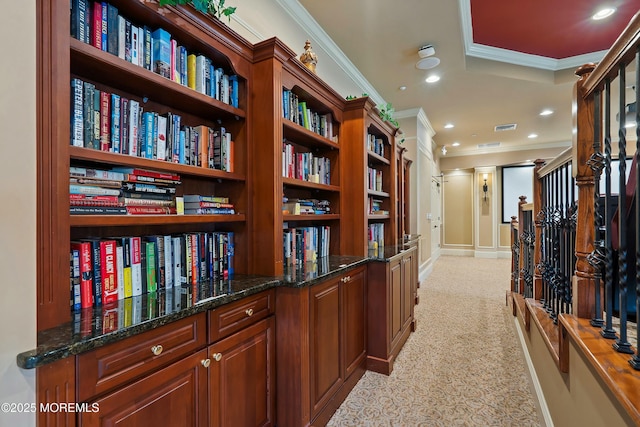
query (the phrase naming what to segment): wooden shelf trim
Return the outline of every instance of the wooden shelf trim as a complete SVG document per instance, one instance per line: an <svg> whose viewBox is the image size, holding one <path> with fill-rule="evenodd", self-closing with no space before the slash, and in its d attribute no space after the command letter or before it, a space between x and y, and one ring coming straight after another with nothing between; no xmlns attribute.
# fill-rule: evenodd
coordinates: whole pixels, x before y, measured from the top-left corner
<svg viewBox="0 0 640 427"><path fill-rule="evenodd" d="M316 215L312 214L300 215L293 215L287 214L283 216L283 221L318 221L339 220L341 215L337 214L324 214Z"/></svg>
<svg viewBox="0 0 640 427"><path fill-rule="evenodd" d="M384 197L389 198L390 196L390 194L386 192L382 192L369 189L368 188L367 193L370 196Z"/></svg>
<svg viewBox="0 0 640 427"><path fill-rule="evenodd" d="M70 224L72 227L113 226L130 226L153 225L195 224L242 222L246 221L245 214L236 214L234 215L70 215Z"/></svg>
<svg viewBox="0 0 640 427"><path fill-rule="evenodd" d="M282 177L283 185L294 187L307 188L328 191L336 192L340 192L340 187L335 185L322 184L305 181L299 179Z"/></svg>
<svg viewBox="0 0 640 427"><path fill-rule="evenodd" d="M153 96L153 100L172 106L178 102L181 108L193 113L202 115L203 111L208 111L214 114L223 114L229 117L245 118L247 114L242 110L234 107L161 76L140 66L135 65L116 56L70 37L72 75L76 65L86 72L94 72L99 76L101 81L105 80L110 82L114 86L125 88L132 93L138 93L142 90L150 92Z"/></svg>
<svg viewBox="0 0 640 427"><path fill-rule="evenodd" d="M390 161L386 158L374 152L367 150L367 152L369 159L372 159L380 163L387 164L387 165L390 164Z"/></svg>
<svg viewBox="0 0 640 427"><path fill-rule="evenodd" d="M368 214L368 220L385 220L390 218L390 215L386 214Z"/></svg>
<svg viewBox="0 0 640 427"><path fill-rule="evenodd" d="M81 147L69 146L70 158L72 159L111 164L170 172L182 175L187 175L237 181L245 181L245 175L237 173L231 173L219 170L149 159L124 154L108 152L85 148Z"/></svg>
<svg viewBox="0 0 640 427"><path fill-rule="evenodd" d="M340 149L340 145L327 138L324 137L290 120L283 117L282 122L284 130L284 134L286 138L291 138L293 143L298 143L298 140L304 140L305 145L309 145L309 143L315 146L325 147L338 150Z"/></svg>
<svg viewBox="0 0 640 427"><path fill-rule="evenodd" d="M537 326L542 337L557 367L560 367L559 334L559 328L557 324L554 324L548 313L541 303L533 299L528 298L525 300L526 304L527 310L533 322Z"/></svg>

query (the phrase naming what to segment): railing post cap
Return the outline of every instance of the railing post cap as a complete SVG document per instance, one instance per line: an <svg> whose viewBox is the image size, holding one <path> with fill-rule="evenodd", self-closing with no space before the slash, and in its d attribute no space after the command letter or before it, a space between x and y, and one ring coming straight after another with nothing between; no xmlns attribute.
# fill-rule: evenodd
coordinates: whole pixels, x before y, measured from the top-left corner
<svg viewBox="0 0 640 427"><path fill-rule="evenodd" d="M595 69L596 65L595 63L586 63L578 68L574 73L576 75L580 77L590 73Z"/></svg>

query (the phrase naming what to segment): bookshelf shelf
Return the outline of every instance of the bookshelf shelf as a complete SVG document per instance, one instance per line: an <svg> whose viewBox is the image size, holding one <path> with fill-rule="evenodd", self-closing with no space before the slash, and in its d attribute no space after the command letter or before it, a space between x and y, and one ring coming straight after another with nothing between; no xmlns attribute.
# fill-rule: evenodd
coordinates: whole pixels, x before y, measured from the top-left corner
<svg viewBox="0 0 640 427"><path fill-rule="evenodd" d="M390 193L378 191L376 191L368 189L366 193L370 196L377 197L389 198L390 197Z"/></svg>
<svg viewBox="0 0 640 427"><path fill-rule="evenodd" d="M245 181L246 178L244 174L227 172L215 169L172 163L164 161L141 158L124 154L107 152L80 147L69 146L70 159L113 165L136 167L174 173L184 176L185 175L204 178L234 181Z"/></svg>
<svg viewBox="0 0 640 427"><path fill-rule="evenodd" d="M339 144L330 140L307 129L302 126L287 119L282 119L283 131L285 138L293 140L299 144L303 144L309 147L318 148L329 148L339 150L340 146Z"/></svg>
<svg viewBox="0 0 640 427"><path fill-rule="evenodd" d="M339 214L329 214L315 215L309 214L307 215L283 215L283 221L323 221L321 222L328 221L333 221L341 219Z"/></svg>
<svg viewBox="0 0 640 427"><path fill-rule="evenodd" d="M367 154L370 161L378 162L379 163L388 165L390 164L390 160L371 151L367 151Z"/></svg>
<svg viewBox="0 0 640 427"><path fill-rule="evenodd" d="M99 82L113 88L143 97L149 96L153 101L167 105L185 112L200 116L211 114L218 118L234 119L245 118L245 111L224 103L159 75L140 66L135 65L116 56L70 37L71 57L71 68L72 74L78 73L82 78L91 80L90 76L99 76Z"/></svg>
<svg viewBox="0 0 640 427"><path fill-rule="evenodd" d="M303 188L335 192L340 192L340 187L336 185L332 185L322 184L311 182L293 178L287 178L283 177L282 180L284 187L292 187Z"/></svg>
<svg viewBox="0 0 640 427"><path fill-rule="evenodd" d="M369 214L367 218L368 218L369 221L384 220L390 219L390 215L385 215L379 214L373 215Z"/></svg>
<svg viewBox="0 0 640 427"><path fill-rule="evenodd" d="M224 223L245 222L247 217L243 214L238 214L234 215L70 215L70 226L75 227L120 226L127 227L131 226L166 225L192 225L216 223Z"/></svg>

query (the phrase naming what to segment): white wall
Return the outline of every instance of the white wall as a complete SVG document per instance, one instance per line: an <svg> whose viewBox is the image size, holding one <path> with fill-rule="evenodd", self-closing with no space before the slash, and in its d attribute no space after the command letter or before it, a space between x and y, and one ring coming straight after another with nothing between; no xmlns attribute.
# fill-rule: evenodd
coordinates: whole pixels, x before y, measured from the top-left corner
<svg viewBox="0 0 640 427"><path fill-rule="evenodd" d="M2 243L0 251L0 403L35 403L35 370L22 370L17 367L16 354L36 347L36 217L35 213L36 193L35 114L35 69L35 0L4 2L0 19L0 55L3 59L0 63L0 130L2 128L0 165L0 239ZM24 426L35 425L35 414L7 414L0 405L0 426Z"/></svg>

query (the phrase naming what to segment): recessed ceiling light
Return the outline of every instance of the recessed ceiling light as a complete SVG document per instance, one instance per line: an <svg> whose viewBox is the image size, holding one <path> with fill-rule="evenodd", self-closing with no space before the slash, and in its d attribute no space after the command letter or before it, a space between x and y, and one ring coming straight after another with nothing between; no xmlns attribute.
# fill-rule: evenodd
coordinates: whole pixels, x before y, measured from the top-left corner
<svg viewBox="0 0 640 427"><path fill-rule="evenodd" d="M460 144L459 142L455 142L451 144L453 145L451 146L456 147L460 145Z"/></svg>
<svg viewBox="0 0 640 427"><path fill-rule="evenodd" d="M399 89L399 90L403 91L407 89L407 87L403 85L404 86L400 86Z"/></svg>
<svg viewBox="0 0 640 427"><path fill-rule="evenodd" d="M534 133L532 133L528 135L529 140L530 139L533 139L538 137L538 134Z"/></svg>
<svg viewBox="0 0 640 427"><path fill-rule="evenodd" d="M545 116L553 114L553 110L549 109L544 109L544 110L540 112L541 117L542 116Z"/></svg>
<svg viewBox="0 0 640 427"><path fill-rule="evenodd" d="M432 83L436 82L440 80L440 77L436 75L432 75L428 77L427 77L425 81L428 83Z"/></svg>
<svg viewBox="0 0 640 427"><path fill-rule="evenodd" d="M446 129L449 129L454 127L454 124L450 123L448 123L444 125L445 130Z"/></svg>
<svg viewBox="0 0 640 427"><path fill-rule="evenodd" d="M592 18L594 20L599 20L604 19L612 15L616 10L615 8L604 8L593 15Z"/></svg>

